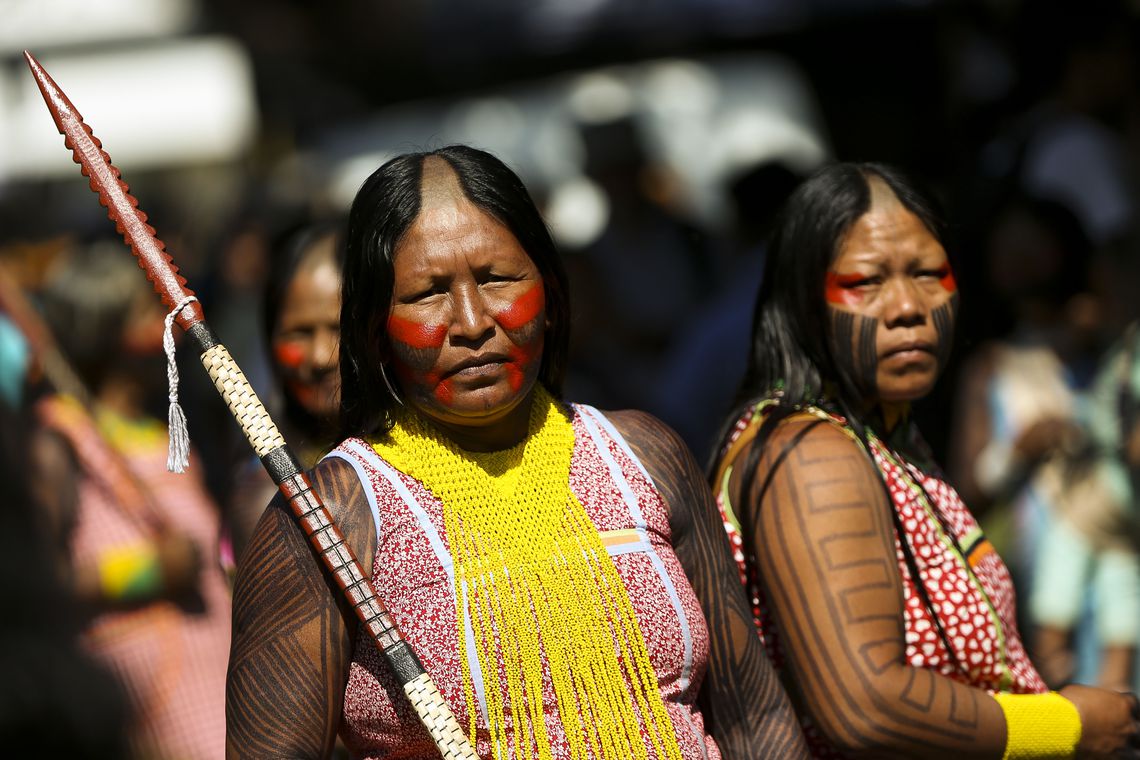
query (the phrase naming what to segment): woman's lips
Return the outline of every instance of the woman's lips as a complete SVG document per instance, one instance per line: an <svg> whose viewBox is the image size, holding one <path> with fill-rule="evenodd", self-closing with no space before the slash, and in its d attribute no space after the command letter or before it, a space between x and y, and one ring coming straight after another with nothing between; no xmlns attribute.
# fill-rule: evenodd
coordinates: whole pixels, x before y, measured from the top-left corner
<svg viewBox="0 0 1140 760"><path fill-rule="evenodd" d="M922 341L915 341L902 344L892 348L883 353L881 360L891 360L907 362L933 357L935 354L934 346L928 342Z"/></svg>
<svg viewBox="0 0 1140 760"><path fill-rule="evenodd" d="M474 357L464 361L453 367L451 371L447 373L446 377L458 377L477 378L497 372L506 361L507 357L497 354Z"/></svg>

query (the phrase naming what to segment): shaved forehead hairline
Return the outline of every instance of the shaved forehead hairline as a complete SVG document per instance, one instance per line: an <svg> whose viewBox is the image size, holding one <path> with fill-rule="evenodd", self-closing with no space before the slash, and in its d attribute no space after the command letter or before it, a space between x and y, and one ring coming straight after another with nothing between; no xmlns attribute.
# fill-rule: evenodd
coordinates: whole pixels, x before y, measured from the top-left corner
<svg viewBox="0 0 1140 760"><path fill-rule="evenodd" d="M888 208L892 206L899 206L903 205L895 192L883 178L876 174L871 174L866 177L868 188L870 191L870 203L867 211L869 212L877 208Z"/></svg>
<svg viewBox="0 0 1140 760"><path fill-rule="evenodd" d="M921 224L926 228L940 247L943 245L936 234L927 226L926 221L903 203L894 190L886 180L876 173L863 173L870 195L866 211L852 221L849 227L844 231L836 245L829 263L829 267L841 256L844 247L854 233L855 228L861 218L875 211L892 211L892 207L899 208L916 217Z"/></svg>
<svg viewBox="0 0 1140 760"><path fill-rule="evenodd" d="M440 156L428 156L422 164L420 195L421 209L431 209L452 205L469 200L463 190L457 173L450 163Z"/></svg>
<svg viewBox="0 0 1140 760"><path fill-rule="evenodd" d="M327 265L336 266L336 248L338 240L335 232L328 232L322 234L307 245L296 268L297 273L313 271Z"/></svg>

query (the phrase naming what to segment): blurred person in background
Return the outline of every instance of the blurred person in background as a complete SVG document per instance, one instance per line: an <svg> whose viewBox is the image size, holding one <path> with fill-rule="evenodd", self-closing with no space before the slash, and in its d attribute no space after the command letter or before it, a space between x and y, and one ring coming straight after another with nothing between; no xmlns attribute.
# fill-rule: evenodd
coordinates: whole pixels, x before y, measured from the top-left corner
<svg viewBox="0 0 1140 760"><path fill-rule="evenodd" d="M0 479L5 483L5 496L0 502L0 519L5 527L0 556L0 605L5 611L0 627L0 747L6 754L23 757L66 757L87 760L119 760L129 756L126 730L127 698L111 674L80 648L83 616L69 583L60 575L65 549L54 542L46 506L35 500L31 480L34 419L27 403L27 371L34 365L27 342L12 323L0 312Z"/></svg>
<svg viewBox="0 0 1140 760"><path fill-rule="evenodd" d="M1095 491L1106 497L1091 471L1078 485L1070 466L1088 439L1084 406L1104 344L1101 303L1089 288L1088 268L1093 248L1076 216L1060 204L1015 193L996 209L982 238L981 252L986 268L986 281L972 302L987 310L997 335L979 345L963 360L953 419L948 469L961 495L983 519L991 539L1008 561L1014 582L1024 599L1034 600L1034 578L1038 563L1062 561L1042 545L1057 514L1078 509ZM1050 655L1042 653L1040 662L1050 683L1062 682L1067 678ZM1055 589L1043 588L1042 594L1053 594Z"/></svg>
<svg viewBox="0 0 1140 760"><path fill-rule="evenodd" d="M1140 314L1134 296L1140 280L1136 243L1140 156L1140 90L1136 87L1140 30L1136 9L1124 0L1089 0L1077 14L1066 0L1026 0L1008 20L1008 44L1018 72L1015 90L1002 101L1018 107L980 144L965 165L970 179L959 200L964 251L982 247L994 219L1011 197L1024 196L1058 204L1075 217L1086 239L1088 275L1102 299L1100 308L1104 322L1115 335ZM993 338L988 309L973 309L963 326L968 340ZM964 259L963 280L974 286L987 282L986 257Z"/></svg>
<svg viewBox="0 0 1140 760"><path fill-rule="evenodd" d="M261 322L274 380L273 397L281 413L273 415L281 432L305 470L314 466L337 442L340 382L339 355L342 250L340 237L342 232L340 220L302 221L281 232L271 244L270 260L262 298ZM234 559L239 558L263 509L277 489L259 460L249 457L236 473L228 515Z"/></svg>
<svg viewBox="0 0 1140 760"><path fill-rule="evenodd" d="M707 233L676 210L676 178L654 157L638 123L632 114L579 125L585 149L584 173L603 191L608 210L607 222L597 239L580 249L568 252L568 258L581 260L574 266L576 299L587 306L588 325L574 345L573 367L593 380L597 403L618 407L637 406L659 415L667 409L659 409L652 389L661 373L665 356L697 304L710 293L717 278Z"/></svg>
<svg viewBox="0 0 1140 760"><path fill-rule="evenodd" d="M1004 564L935 462L911 414L911 403L929 395L949 357L959 297L935 208L908 178L884 165L845 163L824 167L799 186L788 201L772 239L757 302L752 351L737 410L727 420L711 479L731 532L739 533L748 558L737 575L751 584L760 633L789 686L810 747L817 757L875 756L962 757L1137 757L1140 734L1140 700L1114 692L1077 685L1051 694L1027 656L1018 631L1014 588Z"/></svg>
<svg viewBox="0 0 1140 760"><path fill-rule="evenodd" d="M680 328L663 362L663 367L656 385L653 406L683 438L700 461L707 461L714 443L720 420L730 409L747 365L744 349L749 341L757 286L764 268L765 242L777 213L803 176L777 159L739 171L727 184L733 212L734 227L728 241L728 259L716 290L706 297Z"/></svg>
<svg viewBox="0 0 1140 760"><path fill-rule="evenodd" d="M1055 682L1092 680L1105 687L1127 692L1137 687L1136 652L1140 639L1140 532L1136 497L1140 472L1140 328L1134 323L1108 352L1088 395L1084 444L1063 471L1064 485L1058 511L1043 538L1035 573L1031 612L1035 630L1035 655Z"/></svg>
<svg viewBox="0 0 1140 760"><path fill-rule="evenodd" d="M340 421L345 438L311 473L314 483L405 637L482 757L642 758L803 757L803 746L788 702L747 622L748 610L712 500L694 461L677 435L651 416L635 411L605 412L560 400L571 320L565 272L549 233L522 181L496 157L464 145L396 157L375 171L355 196L347 223L342 318ZM282 497L265 510L238 566L227 704L229 757L328 756L338 731L353 757L437 758L437 750L366 630L333 591Z"/></svg>
<svg viewBox="0 0 1140 760"><path fill-rule="evenodd" d="M89 614L83 633L84 647L114 674L128 697L132 757L216 759L224 752L224 679L229 640L230 596L219 560L220 515L203 486L196 457L185 475L167 472L168 439L165 423L156 418L166 400L163 316L159 301L121 241L114 238L76 247L53 274L41 293L45 315L58 343L90 393L91 416L70 396L48 395L37 402L35 493L48 508L69 583ZM125 463L127 475L114 464Z"/></svg>

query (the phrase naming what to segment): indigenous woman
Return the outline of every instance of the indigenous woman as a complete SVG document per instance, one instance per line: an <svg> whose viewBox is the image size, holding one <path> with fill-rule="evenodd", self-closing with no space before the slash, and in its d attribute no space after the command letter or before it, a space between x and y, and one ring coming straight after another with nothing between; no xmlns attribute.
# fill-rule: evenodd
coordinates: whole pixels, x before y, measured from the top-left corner
<svg viewBox="0 0 1140 760"><path fill-rule="evenodd" d="M789 684L810 748L816 757L880 754L928 757L1131 757L1137 754L1136 697L1075 685L1050 694L1025 652L1015 622L1014 595L1007 570L932 459L909 414L909 404L930 392L949 352L959 296L931 204L894 170L873 164L839 164L821 169L794 192L774 233L755 315L752 351L738 409L727 425L712 476L722 512L739 543L742 573L752 579L758 626L769 653Z"/></svg>
<svg viewBox="0 0 1140 760"><path fill-rule="evenodd" d="M329 220L299 223L280 234L272 243L273 258L262 304L262 323L269 350L272 372L280 391L281 413L277 418L283 435L305 468L311 467L335 445L340 392L339 353L341 269L340 222ZM239 558L263 508L276 489L257 457L250 457L236 475L229 513L229 524L234 556Z"/></svg>
<svg viewBox="0 0 1140 760"><path fill-rule="evenodd" d="M483 758L696 758L804 756L793 713L750 627L748 610L711 497L677 435L650 416L634 412L605 413L558 398L570 328L565 276L546 228L520 180L494 156L470 148L457 146L394 158L374 173L357 194L348 221L341 327L341 419L346 439L314 469L312 479L405 635ZM283 502L275 500L262 517L238 569L227 708L229 756L326 756L338 733L354 757L438 757L389 668L325 578Z"/></svg>

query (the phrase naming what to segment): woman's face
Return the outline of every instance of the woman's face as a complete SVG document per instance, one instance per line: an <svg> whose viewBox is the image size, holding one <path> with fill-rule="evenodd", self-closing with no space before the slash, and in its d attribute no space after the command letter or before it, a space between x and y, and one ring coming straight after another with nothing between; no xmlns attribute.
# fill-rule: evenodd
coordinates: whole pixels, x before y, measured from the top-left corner
<svg viewBox="0 0 1140 760"><path fill-rule="evenodd" d="M871 179L872 206L849 230L826 276L824 291L830 322L829 340L835 363L850 372L867 402L908 402L929 394L950 351L958 298L956 285L944 248L918 218L901 204L886 184L875 178Z"/></svg>
<svg viewBox="0 0 1140 760"><path fill-rule="evenodd" d="M404 400L446 428L488 428L497 425L524 431L530 408L520 403L527 397L539 373L546 325L543 280L534 262L507 228L464 197L453 172L441 161L430 159L425 163L421 212L395 250L393 297L387 327L392 362Z"/></svg>
<svg viewBox="0 0 1140 760"><path fill-rule="evenodd" d="M322 248L307 255L288 286L271 343L273 358L288 393L308 412L318 419L332 420L338 412L340 391L339 358L341 279L332 254L332 238L317 244Z"/></svg>

